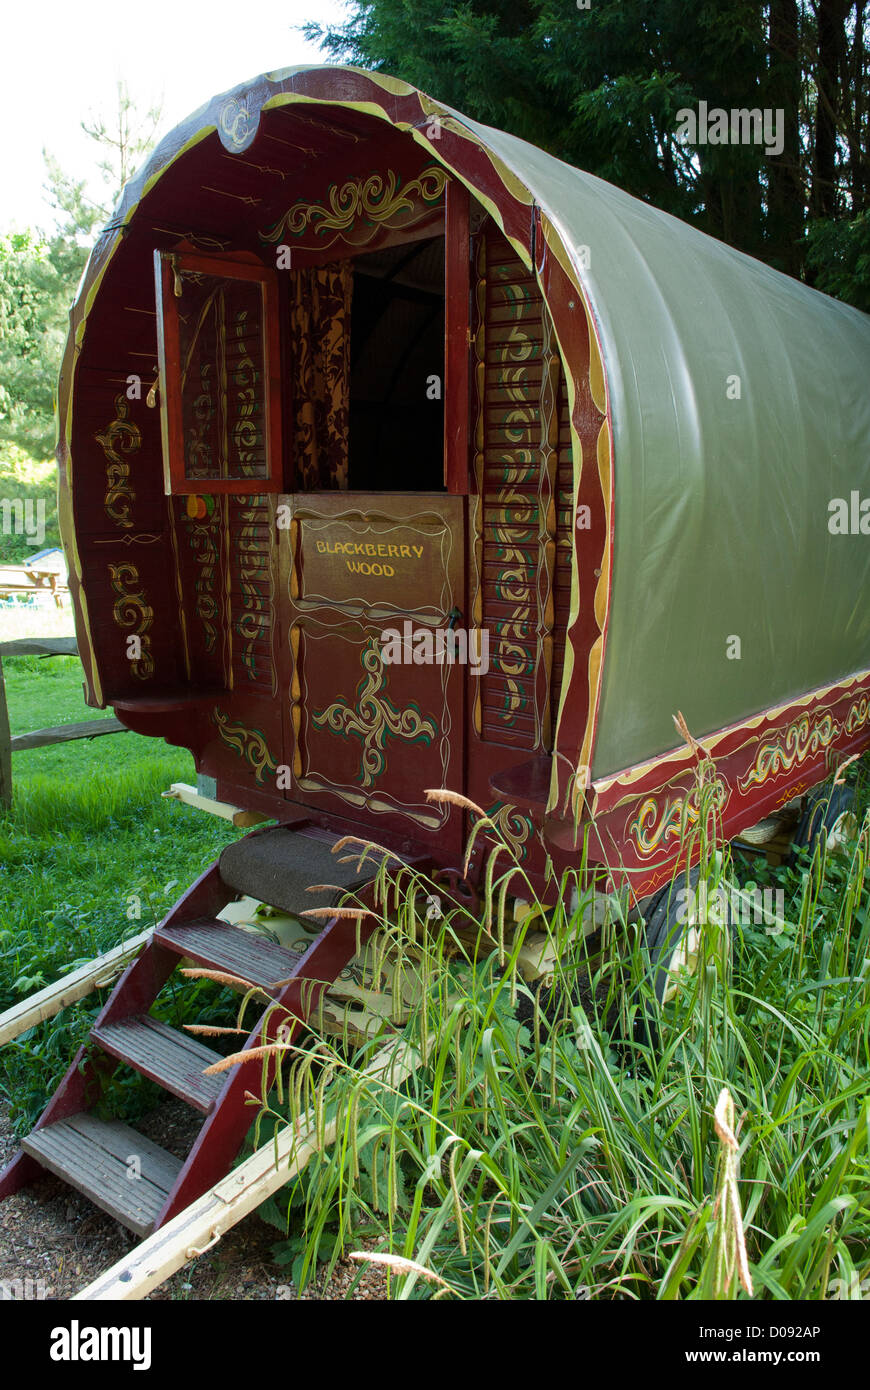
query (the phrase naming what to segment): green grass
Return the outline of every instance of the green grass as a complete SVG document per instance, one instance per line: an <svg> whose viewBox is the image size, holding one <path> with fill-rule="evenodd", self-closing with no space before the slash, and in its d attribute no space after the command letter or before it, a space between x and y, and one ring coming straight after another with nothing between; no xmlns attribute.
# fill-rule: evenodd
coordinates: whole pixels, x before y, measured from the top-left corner
<svg viewBox="0 0 870 1390"><path fill-rule="evenodd" d="M703 930L699 966L664 1007L655 999L641 925L628 919L587 943L578 913L555 912L549 922L559 961L552 993L536 1000L516 971L520 938L506 931L503 893L522 891L522 875L494 825L485 826L493 852L488 934L466 935L471 924L455 913L422 945L428 883L416 876L404 880L395 913L384 910L382 930L401 952L415 930L419 950L405 958L423 998L404 1033L424 1062L399 1089L359 1076L360 1061L324 1037L297 1050L292 1081L263 1117L337 1116L339 1142L309 1163L289 1198L280 1193L267 1210L278 1225L287 1212L297 1229L286 1249L301 1280L320 1257L360 1248L365 1240L420 1267L392 1280L399 1298L629 1300L857 1298L870 1275L870 899L867 876L870 818L864 773L858 793L863 826L844 863L820 850L793 869L776 871L787 901L785 931L723 925L712 913ZM701 873L711 895L726 876L762 876L759 864L731 867L708 798L700 829ZM385 1045L383 1034L365 1052Z"/></svg>
<svg viewBox="0 0 870 1390"><path fill-rule="evenodd" d="M194 762L187 752L130 732L13 754L13 808L0 817L0 1010L160 919L179 895L238 833L225 823L160 795L175 781L195 782ZM3 1050L0 1090L12 1103L12 1118L20 1133L32 1122L86 1034L101 1001L94 995L53 1023L42 1025ZM3 661L12 733L106 716L83 705L80 663L74 658L16 657ZM145 1102L135 1086L130 1086L131 1105ZM182 995L168 1005L180 1018Z"/></svg>
<svg viewBox="0 0 870 1390"><path fill-rule="evenodd" d="M588 941L580 929L587 889L576 913L556 912L547 921L559 962L552 992L539 997L523 983L516 965L525 927L514 934L504 914L510 894L533 897L493 823L479 822L493 857L485 927L454 913L423 934L430 883L410 874L384 907L382 931L400 970L413 971L422 999L404 1033L424 1062L397 1090L360 1077L359 1066L384 1037L357 1052L312 1036L298 1054L291 1085L270 1097L263 1121L282 1123L310 1105L339 1117L339 1139L263 1212L294 1232L281 1251L302 1280L318 1258L371 1241L427 1270L392 1278L396 1297L657 1299L746 1298L739 1261L755 1299L855 1298L870 1275L870 883L869 761L846 771L856 788L861 831L844 860L819 849L792 867L773 870L760 858L729 856L703 785L698 849L711 900L723 878L783 888L786 927L704 925L699 968L663 1007L653 993L641 923L624 915ZM0 1008L157 920L236 831L159 795L173 780L193 780L190 757L159 742L128 734L14 755L15 804L0 820ZM19 1132L29 1127L86 1034L100 1001L95 997L3 1048L1 1085ZM14 730L85 718L75 660L19 658L4 663ZM194 1014L228 1021L235 1004L207 985L184 985L166 993L158 1007L176 1025ZM131 1119L155 1098L149 1086L131 1077L113 1095L114 1112Z"/></svg>

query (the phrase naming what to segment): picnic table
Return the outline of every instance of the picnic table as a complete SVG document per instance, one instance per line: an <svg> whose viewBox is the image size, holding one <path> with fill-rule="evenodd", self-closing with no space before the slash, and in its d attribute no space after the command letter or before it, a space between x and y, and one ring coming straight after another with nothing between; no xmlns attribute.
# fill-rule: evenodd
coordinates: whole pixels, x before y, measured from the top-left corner
<svg viewBox="0 0 870 1390"><path fill-rule="evenodd" d="M0 598L23 596L27 597L47 592L51 594L57 607L63 607L65 597L69 592L65 574L56 570L47 568L33 568L25 564L8 566L0 566Z"/></svg>

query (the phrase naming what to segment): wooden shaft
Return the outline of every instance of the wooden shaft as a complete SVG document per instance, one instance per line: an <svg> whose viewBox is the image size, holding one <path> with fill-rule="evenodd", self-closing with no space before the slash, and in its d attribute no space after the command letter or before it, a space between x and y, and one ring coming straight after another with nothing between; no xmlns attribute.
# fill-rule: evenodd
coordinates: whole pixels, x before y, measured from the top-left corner
<svg viewBox="0 0 870 1390"><path fill-rule="evenodd" d="M10 807L12 801L11 737L2 664L0 658L0 806Z"/></svg>
<svg viewBox="0 0 870 1390"><path fill-rule="evenodd" d="M140 950L151 936L150 928L98 957L0 1014L0 1047L42 1021L54 1016L64 1008L111 982Z"/></svg>

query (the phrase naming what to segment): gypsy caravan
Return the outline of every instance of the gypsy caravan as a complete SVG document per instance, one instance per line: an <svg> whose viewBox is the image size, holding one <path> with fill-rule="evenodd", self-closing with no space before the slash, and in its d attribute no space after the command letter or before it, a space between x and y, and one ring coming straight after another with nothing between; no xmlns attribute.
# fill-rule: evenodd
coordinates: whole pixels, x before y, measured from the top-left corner
<svg viewBox="0 0 870 1390"><path fill-rule="evenodd" d="M329 850L345 833L374 839L399 861L421 864L460 901L475 903L479 860L463 871L468 808L424 793L444 787L487 809L542 892L547 861L570 866L591 822L590 854L640 901L669 879L694 802L696 753L673 729L677 710L715 765L722 827L732 838L809 789L870 738L870 320L510 135L476 124L400 81L358 69L322 67L276 71L214 99L162 142L97 241L74 308L60 386L60 509L89 704L112 708L129 728L191 749L202 784L217 799L279 822L234 844L179 902L121 981L92 1032L102 1066L133 1065L203 1111L203 1131L184 1164L143 1144L147 1182L122 1182L129 1138L91 1114L97 1062L81 1055L0 1184L1 1196L50 1167L142 1233L165 1221L227 1171L248 1126L243 1072L203 1077L211 1052L149 1019L148 1006L183 957L271 989L291 1024L356 951L356 927L334 917L302 957L233 928L219 913L242 892L290 913L311 905L311 884L356 882Z"/></svg>

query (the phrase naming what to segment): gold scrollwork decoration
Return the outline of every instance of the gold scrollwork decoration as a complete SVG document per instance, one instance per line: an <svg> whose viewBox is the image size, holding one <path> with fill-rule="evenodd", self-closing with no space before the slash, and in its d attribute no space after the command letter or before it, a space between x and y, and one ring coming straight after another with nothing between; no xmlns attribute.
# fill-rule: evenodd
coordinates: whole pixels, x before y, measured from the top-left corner
<svg viewBox="0 0 870 1390"><path fill-rule="evenodd" d="M646 797L633 818L626 824L626 835L631 837L639 854L645 858L651 857L661 849L667 849L671 841L679 841L686 832L697 825L700 813L698 803L698 788L694 787L687 792L666 797L661 805L655 796ZM722 811L728 799L728 787L720 777L713 776L712 785L712 800L717 810Z"/></svg>
<svg viewBox="0 0 870 1390"><path fill-rule="evenodd" d="M243 146L249 134L251 115L246 101L235 98L230 98L221 109L219 120L221 132L231 144L236 147Z"/></svg>
<svg viewBox="0 0 870 1390"><path fill-rule="evenodd" d="M521 862L527 858L530 843L534 829L531 817L510 803L495 802L487 811L487 815L494 824L507 843L516 859Z"/></svg>
<svg viewBox="0 0 870 1390"><path fill-rule="evenodd" d="M261 784L265 782L267 772L277 770L278 764L268 746L265 734L261 730L247 727L241 723L232 723L228 715L215 706L211 716L222 742L246 762L252 770L256 781Z"/></svg>
<svg viewBox="0 0 870 1390"><path fill-rule="evenodd" d="M238 416L233 426L232 435L242 473L248 475L252 474L256 460L256 451L261 447L261 439L255 416L257 405L256 387L259 377L255 364L248 351L247 334L247 310L242 309L237 312L234 324L237 350L238 354L233 375L237 392Z"/></svg>
<svg viewBox="0 0 870 1390"><path fill-rule="evenodd" d="M286 236L300 238L310 231L316 245L330 247L343 233L351 244L362 245L369 241L380 228L410 228L424 219L442 196L447 180L447 173L440 165L432 164L403 186L399 176L391 169L384 175L376 173L329 186L327 204L298 201L270 228L261 234L263 240L276 243Z"/></svg>
<svg viewBox="0 0 870 1390"><path fill-rule="evenodd" d="M806 713L789 726L782 737L760 746L752 766L744 777L738 780L739 789L744 792L754 785L761 785L784 771L789 771L832 743L838 731L838 726L830 714L826 714L815 723L811 723L810 716Z"/></svg>
<svg viewBox="0 0 870 1390"><path fill-rule="evenodd" d="M870 699L863 697L851 705L844 726L847 734L853 734L866 726L870 720Z"/></svg>
<svg viewBox="0 0 870 1390"><path fill-rule="evenodd" d="M119 564L109 564L108 569L112 588L117 596L113 606L114 621L122 628L132 629L130 636L139 639L139 656L131 661L131 672L140 680L150 679L154 674L155 666L148 634L154 619L154 611L147 602L137 567L131 563L126 562Z"/></svg>
<svg viewBox="0 0 870 1390"><path fill-rule="evenodd" d="M132 507L136 494L130 482L130 464L120 455L134 453L141 448L141 430L130 417L130 405L124 393L119 393L115 398L115 418L95 438L101 447L107 460L104 508L107 514L119 527L133 528Z"/></svg>
<svg viewBox="0 0 870 1390"><path fill-rule="evenodd" d="M644 800L635 816L626 827L640 854L647 857L656 853L660 846L667 846L671 839L679 840L684 818L687 825L693 824L697 819L697 811L682 797L666 801L661 810L656 798L651 796Z"/></svg>
<svg viewBox="0 0 870 1390"><path fill-rule="evenodd" d="M203 628L206 651L210 653L215 649L218 632L216 624L219 612L217 590L217 579L220 563L220 533L222 514L219 504L215 506L213 498L202 498L204 516L191 517L186 508L182 515L189 544L194 554L197 571L194 587L195 597L194 610Z"/></svg>

